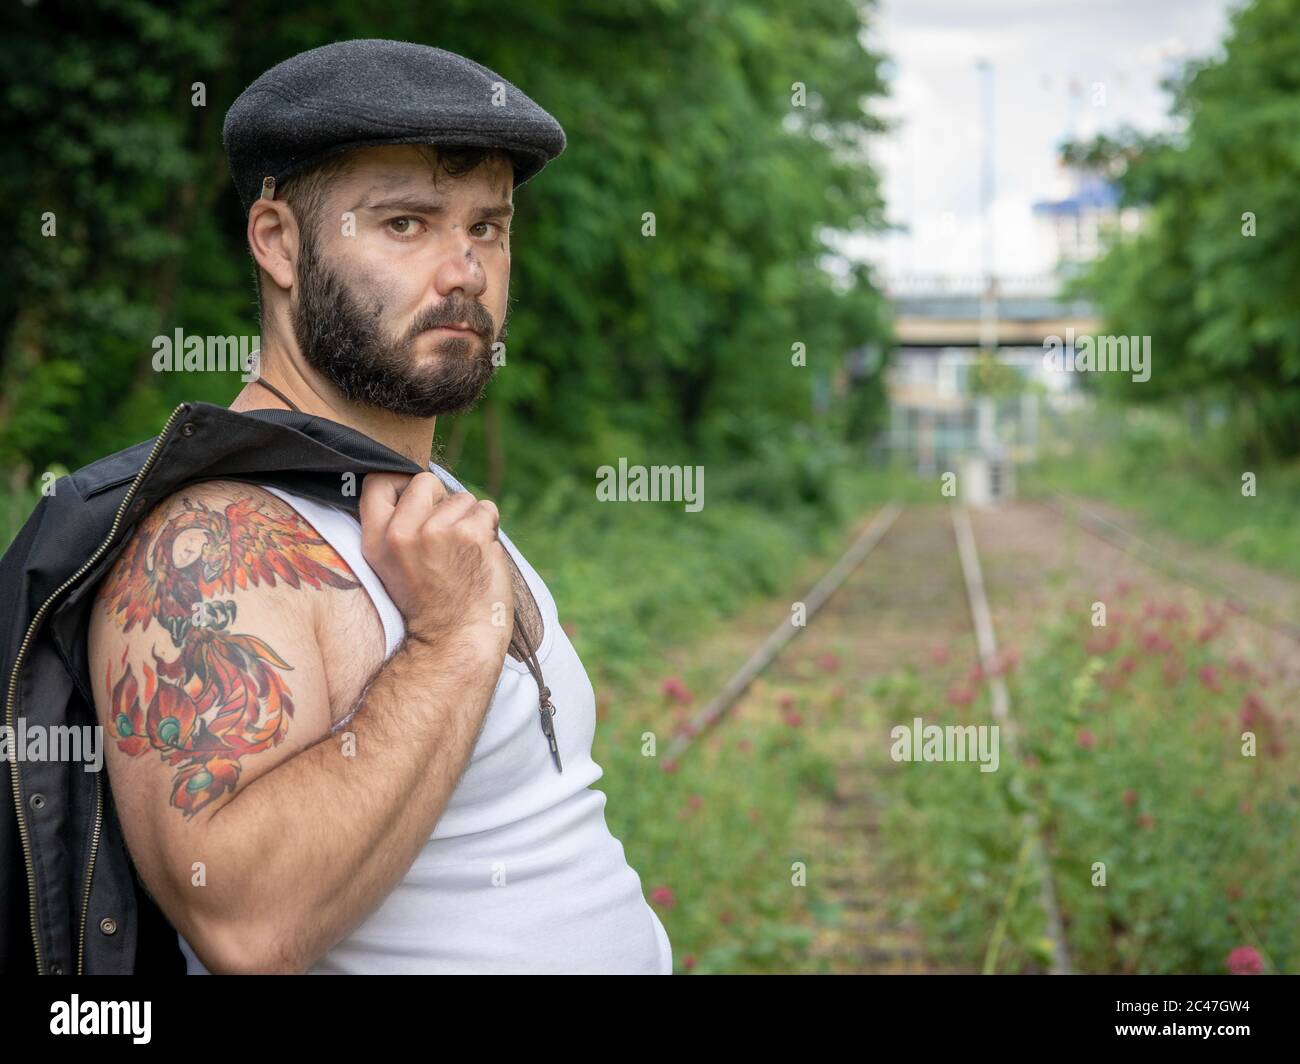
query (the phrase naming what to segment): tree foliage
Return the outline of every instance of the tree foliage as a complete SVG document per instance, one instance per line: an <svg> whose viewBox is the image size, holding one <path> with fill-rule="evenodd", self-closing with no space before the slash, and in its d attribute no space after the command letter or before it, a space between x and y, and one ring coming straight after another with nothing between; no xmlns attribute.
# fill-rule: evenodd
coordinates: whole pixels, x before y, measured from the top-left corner
<svg viewBox="0 0 1300 1064"><path fill-rule="evenodd" d="M1231 415L1244 451L1251 455L1293 456L1300 453L1300 242L1300 200L1294 193L1300 154L1300 0L1257 0L1234 14L1223 56L1194 62L1169 87L1180 129L1169 136L1145 137L1131 131L1067 147L1067 159L1107 172L1121 182L1128 203L1145 206L1148 215L1139 234L1120 241L1085 277L1084 288L1098 299L1112 333L1152 337L1152 376L1145 384L1113 382L1132 400L1189 400L1218 407Z"/></svg>
<svg viewBox="0 0 1300 1064"><path fill-rule="evenodd" d="M521 487L559 464L585 474L614 455L752 457L809 415L813 377L829 378L847 349L885 335L880 297L860 270L838 285L820 266L829 233L882 225L877 179L865 158L863 140L880 128L868 105L882 90L877 58L862 45L863 7L845 0L809 0L798 7L760 0L604 0L599 4L538 0L487 10L466 0L372 9L350 2L291 5L265 2L102 0L89 4L42 2L10 7L3 39L5 120L0 176L17 234L0 286L4 388L0 404L0 462L36 471L55 461L74 466L153 434L180 398L228 403L242 385L237 374L158 374L151 366L153 336L256 334L256 303L240 208L223 157L219 128L230 101L262 71L297 51L339 39L380 36L436 44L495 68L554 114L566 129L568 148L543 174L518 190L507 363L475 412L438 421L473 476L494 448L507 456L511 482ZM791 366L795 342L807 345L807 368ZM794 83L806 85L806 106L791 106ZM50 211L58 235L42 235ZM201 83L207 105L192 103ZM652 212L655 236L642 235Z"/></svg>

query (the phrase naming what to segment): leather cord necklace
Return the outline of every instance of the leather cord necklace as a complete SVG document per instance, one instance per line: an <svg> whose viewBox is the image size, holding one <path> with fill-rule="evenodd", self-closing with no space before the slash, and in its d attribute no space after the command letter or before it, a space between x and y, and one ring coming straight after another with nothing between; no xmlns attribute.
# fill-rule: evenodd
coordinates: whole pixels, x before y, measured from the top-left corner
<svg viewBox="0 0 1300 1064"><path fill-rule="evenodd" d="M519 656L532 675L538 687L541 727L559 771L563 772L553 721L556 709L550 699L550 688L546 686L540 666L516 604L514 614L514 630L511 640L510 647L519 651ZM254 382L265 387L295 412L302 413L299 407L278 389L259 376Z"/></svg>
<svg viewBox="0 0 1300 1064"><path fill-rule="evenodd" d="M559 771L563 772L553 721L556 709L550 699L550 689L545 684L540 666L516 606L515 617L515 629L510 646L518 648L522 643L522 649L526 655L523 659L537 683L539 694L539 706L541 726L549 745Z"/></svg>

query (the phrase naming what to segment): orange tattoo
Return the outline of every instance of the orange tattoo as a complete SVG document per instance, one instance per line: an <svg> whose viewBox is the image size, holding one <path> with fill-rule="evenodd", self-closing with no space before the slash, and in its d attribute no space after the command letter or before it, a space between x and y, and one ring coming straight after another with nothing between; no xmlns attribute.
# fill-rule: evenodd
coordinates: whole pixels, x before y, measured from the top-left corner
<svg viewBox="0 0 1300 1064"><path fill-rule="evenodd" d="M293 668L259 637L228 631L236 617L236 602L220 596L248 587L283 581L293 587L358 588L341 557L295 512L279 517L265 513L253 497L241 497L218 512L186 498L169 516L156 510L141 523L133 541L105 581L103 594L110 616L116 616L127 633L138 623L143 632L153 619L169 633L179 656L166 662L152 649L156 669L144 664L144 697L123 651L124 672L114 683L110 661L104 675L111 695L109 732L125 754L134 757L156 749L166 764L179 766L170 802L189 817L238 784L241 758L281 743L294 709L288 688L278 671Z"/></svg>

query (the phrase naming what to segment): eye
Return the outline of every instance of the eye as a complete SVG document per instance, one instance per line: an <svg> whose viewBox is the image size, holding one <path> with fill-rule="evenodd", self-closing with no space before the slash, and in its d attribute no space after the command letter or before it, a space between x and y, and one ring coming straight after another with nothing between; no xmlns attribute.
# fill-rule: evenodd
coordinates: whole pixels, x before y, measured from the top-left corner
<svg viewBox="0 0 1300 1064"><path fill-rule="evenodd" d="M501 236L508 236L509 232L505 227L497 223L488 221L481 221L471 226L471 230L476 229L481 226L489 226L496 230ZM489 235L488 239L493 239Z"/></svg>
<svg viewBox="0 0 1300 1064"><path fill-rule="evenodd" d="M417 226L423 225L419 218L411 216L402 216L390 220L386 223L392 233L400 238L411 238L417 235Z"/></svg>

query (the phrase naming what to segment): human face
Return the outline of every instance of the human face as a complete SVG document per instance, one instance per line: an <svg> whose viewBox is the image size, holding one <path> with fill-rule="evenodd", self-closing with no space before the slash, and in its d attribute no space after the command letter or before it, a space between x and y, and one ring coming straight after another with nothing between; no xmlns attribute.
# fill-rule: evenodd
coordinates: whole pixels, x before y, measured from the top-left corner
<svg viewBox="0 0 1300 1064"><path fill-rule="evenodd" d="M469 409L478 400L495 371L492 346L505 336L510 262L509 232L513 171L507 159L490 160L471 173L457 177L433 171L428 155L410 146L384 146L359 151L352 165L328 185L319 217L303 221L291 315L297 343L306 361L335 385L345 399L408 417L428 418Z"/></svg>

